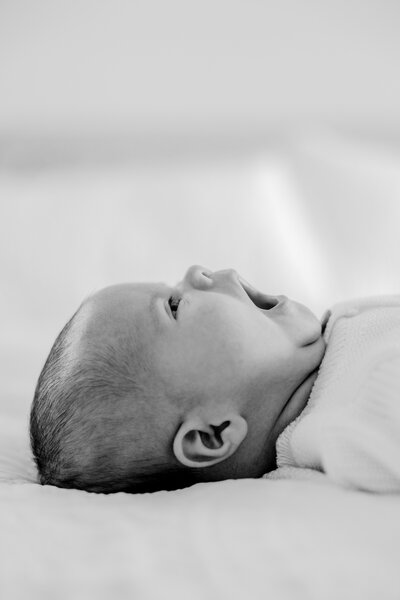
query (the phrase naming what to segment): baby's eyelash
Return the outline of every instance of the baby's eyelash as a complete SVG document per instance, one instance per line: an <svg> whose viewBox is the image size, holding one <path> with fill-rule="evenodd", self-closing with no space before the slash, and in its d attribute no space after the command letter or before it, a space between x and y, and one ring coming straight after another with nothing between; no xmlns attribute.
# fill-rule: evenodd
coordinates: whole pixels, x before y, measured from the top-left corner
<svg viewBox="0 0 400 600"><path fill-rule="evenodd" d="M178 297L173 295L169 298L168 303L172 314L175 319L177 318L178 308L181 301L182 300Z"/></svg>

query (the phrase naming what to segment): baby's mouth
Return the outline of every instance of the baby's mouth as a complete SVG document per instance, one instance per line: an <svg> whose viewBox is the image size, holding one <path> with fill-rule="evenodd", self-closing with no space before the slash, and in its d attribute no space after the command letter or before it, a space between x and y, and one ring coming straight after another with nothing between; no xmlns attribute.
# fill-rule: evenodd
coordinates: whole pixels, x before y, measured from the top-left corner
<svg viewBox="0 0 400 600"><path fill-rule="evenodd" d="M286 299L284 296L274 296L265 294L257 290L241 277L239 277L240 283L246 293L252 302L259 308L263 310L270 310L274 308Z"/></svg>

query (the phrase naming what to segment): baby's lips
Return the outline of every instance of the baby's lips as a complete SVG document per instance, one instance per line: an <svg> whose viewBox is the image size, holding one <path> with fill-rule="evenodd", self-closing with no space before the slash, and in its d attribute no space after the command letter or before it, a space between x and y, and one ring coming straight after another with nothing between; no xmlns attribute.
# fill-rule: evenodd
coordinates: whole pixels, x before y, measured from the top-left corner
<svg viewBox="0 0 400 600"><path fill-rule="evenodd" d="M274 296L265 294L261 292L255 288L240 276L239 277L240 283L247 294L254 304L258 307L265 310L269 310L275 307L281 300L286 298L279 296Z"/></svg>

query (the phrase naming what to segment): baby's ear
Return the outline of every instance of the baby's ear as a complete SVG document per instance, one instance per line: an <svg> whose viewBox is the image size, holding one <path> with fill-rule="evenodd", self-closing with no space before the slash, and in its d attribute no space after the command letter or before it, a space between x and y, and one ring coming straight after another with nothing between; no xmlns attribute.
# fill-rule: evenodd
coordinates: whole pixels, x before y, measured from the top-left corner
<svg viewBox="0 0 400 600"><path fill-rule="evenodd" d="M247 435L247 421L238 414L231 414L223 419L212 419L212 423L199 416L188 417L180 426L173 443L173 451L179 462L188 467L201 468L214 465L226 459L234 453Z"/></svg>

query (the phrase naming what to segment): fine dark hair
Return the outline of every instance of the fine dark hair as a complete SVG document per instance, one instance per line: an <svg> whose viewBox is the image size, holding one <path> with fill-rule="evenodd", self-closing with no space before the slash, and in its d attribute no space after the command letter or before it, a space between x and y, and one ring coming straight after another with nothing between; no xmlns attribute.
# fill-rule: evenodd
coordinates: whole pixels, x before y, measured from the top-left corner
<svg viewBox="0 0 400 600"><path fill-rule="evenodd" d="M182 467L173 456L170 443L166 445L165 451L138 457L120 454L124 445L118 438L118 426L125 417L116 410L111 414L103 409L109 401L135 396L138 403L146 404L146 388L134 377L129 353L125 353L126 360L121 359L109 343L91 350L90 356L72 363L70 357L70 336L79 312L79 308L57 337L38 379L30 414L30 441L40 483L65 488L75 488L93 492L112 493L123 491L134 493L183 488L196 483L197 479L193 470ZM131 430L142 426L132 420ZM112 460L119 453L119 461Z"/></svg>

